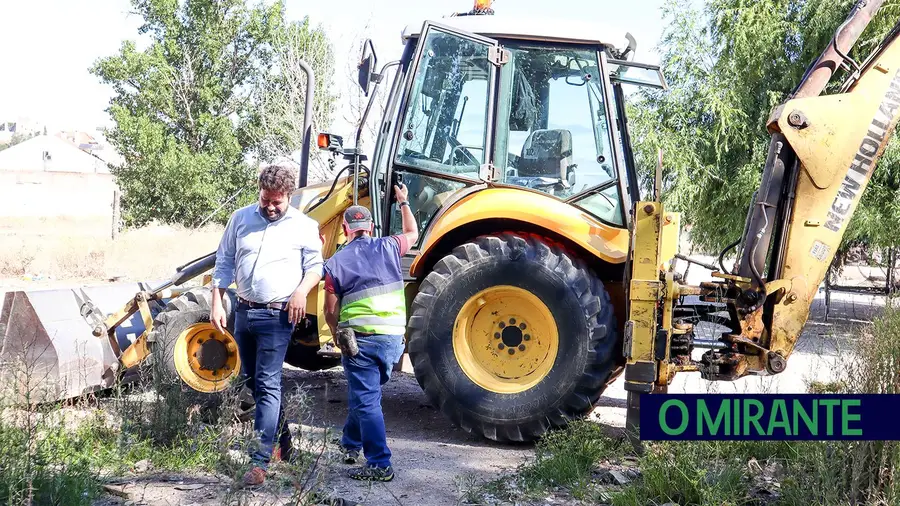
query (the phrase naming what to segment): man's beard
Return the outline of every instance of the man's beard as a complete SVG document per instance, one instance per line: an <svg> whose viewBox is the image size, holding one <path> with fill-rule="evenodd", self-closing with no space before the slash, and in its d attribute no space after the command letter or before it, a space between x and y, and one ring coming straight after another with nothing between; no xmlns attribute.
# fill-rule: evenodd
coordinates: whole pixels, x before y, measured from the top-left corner
<svg viewBox="0 0 900 506"><path fill-rule="evenodd" d="M265 215L269 221L276 221L281 218L284 214L283 212L276 208L275 212L274 210L274 215L270 215L268 211L267 209Z"/></svg>

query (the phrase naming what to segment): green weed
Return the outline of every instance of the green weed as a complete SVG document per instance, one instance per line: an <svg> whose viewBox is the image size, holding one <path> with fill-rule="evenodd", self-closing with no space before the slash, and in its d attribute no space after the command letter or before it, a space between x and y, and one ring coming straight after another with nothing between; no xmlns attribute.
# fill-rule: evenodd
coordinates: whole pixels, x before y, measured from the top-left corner
<svg viewBox="0 0 900 506"><path fill-rule="evenodd" d="M563 487L573 492L576 497L580 497L591 479L593 470L602 459L609 459L621 454L619 443L615 442L605 435L600 425L587 421L578 421L571 424L566 430L550 432L535 445L535 461L522 469L520 474L523 487L526 492L540 491L552 487Z"/></svg>

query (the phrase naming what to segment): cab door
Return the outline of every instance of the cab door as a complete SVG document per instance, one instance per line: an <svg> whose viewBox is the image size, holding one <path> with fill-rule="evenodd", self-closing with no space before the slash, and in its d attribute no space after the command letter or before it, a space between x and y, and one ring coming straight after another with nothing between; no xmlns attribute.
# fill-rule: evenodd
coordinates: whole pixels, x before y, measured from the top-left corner
<svg viewBox="0 0 900 506"><path fill-rule="evenodd" d="M425 22L419 37L411 69L399 108L399 113L385 175L388 182L382 203L383 235L398 234L402 229L399 209L393 195L393 185L401 181L408 187L410 206L419 227L420 244L412 245L404 261L405 272L417 253L427 227L447 199L458 190L478 184L490 176L494 115L494 96L498 67L502 63L503 51L496 40L461 31L432 22Z"/></svg>

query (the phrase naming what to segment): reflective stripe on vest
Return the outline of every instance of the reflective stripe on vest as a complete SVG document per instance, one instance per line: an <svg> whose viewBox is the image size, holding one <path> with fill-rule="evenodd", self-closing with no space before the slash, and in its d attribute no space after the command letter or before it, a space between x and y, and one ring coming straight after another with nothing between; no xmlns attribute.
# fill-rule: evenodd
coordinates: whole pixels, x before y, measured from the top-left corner
<svg viewBox="0 0 900 506"><path fill-rule="evenodd" d="M406 314L406 302L402 281L368 289L348 295L342 300L338 326L342 328L352 328L357 331L366 333L400 335L405 334Z"/></svg>

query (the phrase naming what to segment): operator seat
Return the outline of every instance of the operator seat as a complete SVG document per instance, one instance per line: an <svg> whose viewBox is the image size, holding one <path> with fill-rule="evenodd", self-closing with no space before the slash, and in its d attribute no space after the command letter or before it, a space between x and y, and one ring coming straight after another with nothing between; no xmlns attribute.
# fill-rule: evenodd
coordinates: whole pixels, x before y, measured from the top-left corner
<svg viewBox="0 0 900 506"><path fill-rule="evenodd" d="M560 129L539 129L531 132L523 145L521 157L517 161L516 167L519 177L545 177L559 179L570 184L574 184L574 170L576 166L573 162L572 137L570 130Z"/></svg>

